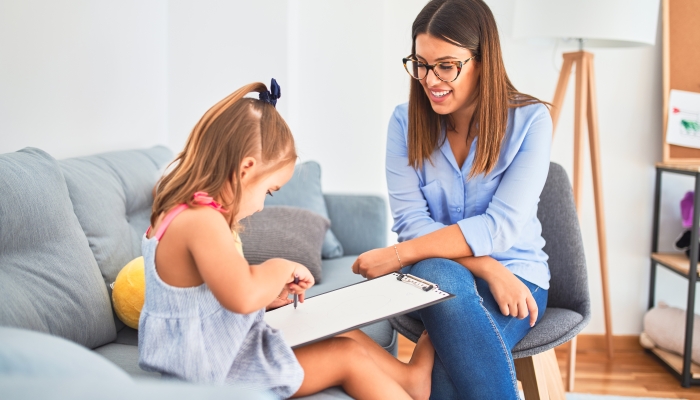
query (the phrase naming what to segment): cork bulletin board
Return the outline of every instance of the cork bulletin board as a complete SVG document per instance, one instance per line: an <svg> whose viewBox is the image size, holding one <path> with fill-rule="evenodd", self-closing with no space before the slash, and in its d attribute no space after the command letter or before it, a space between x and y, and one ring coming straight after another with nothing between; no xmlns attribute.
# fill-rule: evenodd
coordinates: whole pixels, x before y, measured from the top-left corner
<svg viewBox="0 0 700 400"><path fill-rule="evenodd" d="M663 62L663 162L675 164L700 164L700 149L680 146L667 143L666 136L670 91L673 89L700 93L700 25L697 21L700 17L700 0L662 0Z"/></svg>

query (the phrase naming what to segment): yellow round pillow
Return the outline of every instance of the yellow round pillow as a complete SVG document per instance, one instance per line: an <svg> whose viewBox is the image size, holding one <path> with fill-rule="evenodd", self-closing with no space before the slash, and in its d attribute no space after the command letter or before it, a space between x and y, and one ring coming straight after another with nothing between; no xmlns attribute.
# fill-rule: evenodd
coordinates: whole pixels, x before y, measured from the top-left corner
<svg viewBox="0 0 700 400"><path fill-rule="evenodd" d="M112 297L114 309L119 319L131 328L138 329L140 315L145 299L145 280L144 257L138 257L131 261L119 272L113 285Z"/></svg>

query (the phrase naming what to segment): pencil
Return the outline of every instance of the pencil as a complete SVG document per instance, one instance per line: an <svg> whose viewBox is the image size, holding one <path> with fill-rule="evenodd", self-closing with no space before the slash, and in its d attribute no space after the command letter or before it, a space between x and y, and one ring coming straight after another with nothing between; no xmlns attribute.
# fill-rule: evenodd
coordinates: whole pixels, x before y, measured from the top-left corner
<svg viewBox="0 0 700 400"><path fill-rule="evenodd" d="M296 293L294 293L293 297L294 303L294 307L296 310L297 306L298 298L298 294ZM298 284L299 282L299 277L295 275L294 282L294 284Z"/></svg>

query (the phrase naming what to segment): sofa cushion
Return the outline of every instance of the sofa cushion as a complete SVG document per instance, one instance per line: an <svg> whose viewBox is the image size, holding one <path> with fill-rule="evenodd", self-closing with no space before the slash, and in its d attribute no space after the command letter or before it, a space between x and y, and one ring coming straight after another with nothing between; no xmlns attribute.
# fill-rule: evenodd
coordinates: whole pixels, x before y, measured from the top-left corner
<svg viewBox="0 0 700 400"><path fill-rule="evenodd" d="M124 383L133 381L128 374L109 361L82 346L62 338L28 330L8 327L0 327L0 377L25 377L37 379L58 378L80 378L86 380L107 380Z"/></svg>
<svg viewBox="0 0 700 400"><path fill-rule="evenodd" d="M360 275L354 274L351 269L353 263L357 258L357 256L346 256L344 257L322 261L323 277L323 281L315 285L306 291L306 297L311 297L316 295L334 290L360 282L366 280Z"/></svg>
<svg viewBox="0 0 700 400"><path fill-rule="evenodd" d="M160 379L161 373L146 371L141 369L138 364L139 356L139 350L137 346L124 344L112 343L94 349L94 352L100 355L106 359L112 362L125 371L132 377L142 379ZM132 329L127 327L122 330Z"/></svg>
<svg viewBox="0 0 700 400"><path fill-rule="evenodd" d="M99 380L87 380L79 378L65 379L43 379L39 381L28 378L4 378L0 376L0 386L3 400L25 400L30 399L53 400L164 400L230 400L234 399L257 400L274 400L278 398L269 392L263 392L238 385L217 386L171 381L140 380L126 384L111 381ZM310 397L314 400L327 398ZM346 396L341 399L352 399Z"/></svg>
<svg viewBox="0 0 700 400"><path fill-rule="evenodd" d="M0 154L0 255L0 325L30 329L63 337L92 348L114 340L116 335L109 298L94 257L72 207L65 181L56 160L41 150L28 148L14 153Z"/></svg>
<svg viewBox="0 0 700 400"><path fill-rule="evenodd" d="M265 202L265 206L286 206L297 207L309 210L329 219L329 215L321 187L321 168L319 164L313 161L309 161L296 166L293 177L277 192L273 193L273 196L267 198ZM326 232L322 250L322 256L327 259L341 257L343 254L343 247L333 233L331 228Z"/></svg>
<svg viewBox="0 0 700 400"><path fill-rule="evenodd" d="M318 283L322 280L321 265L322 267L321 250L325 235L330 225L329 220L313 212L295 207L276 206L265 208L261 211L241 221L244 230L240 234L245 258L252 265L256 265L273 258L281 258L297 262L307 267Z"/></svg>
<svg viewBox="0 0 700 400"><path fill-rule="evenodd" d="M152 192L162 166L172 160L172 153L166 147L159 146L142 150L119 151L59 161L69 191L74 210L83 229L106 284L112 284L119 272L128 262L141 255L141 239L149 225L153 199Z"/></svg>

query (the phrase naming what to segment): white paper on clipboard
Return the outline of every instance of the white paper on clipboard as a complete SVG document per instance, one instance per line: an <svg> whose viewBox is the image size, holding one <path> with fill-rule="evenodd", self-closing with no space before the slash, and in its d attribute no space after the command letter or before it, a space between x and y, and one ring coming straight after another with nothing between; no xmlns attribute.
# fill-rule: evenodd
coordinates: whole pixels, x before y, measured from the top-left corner
<svg viewBox="0 0 700 400"><path fill-rule="evenodd" d="M299 347L315 342L389 318L429 306L448 299L455 296L441 290L429 282L418 280L407 274L392 273L387 275L308 298L295 309L292 304L267 312L264 319L271 327L281 330L286 341L292 348Z"/></svg>
<svg viewBox="0 0 700 400"><path fill-rule="evenodd" d="M666 135L666 142L670 144L687 147L700 148L700 93L682 91L673 89L670 94L667 126Z"/></svg>

